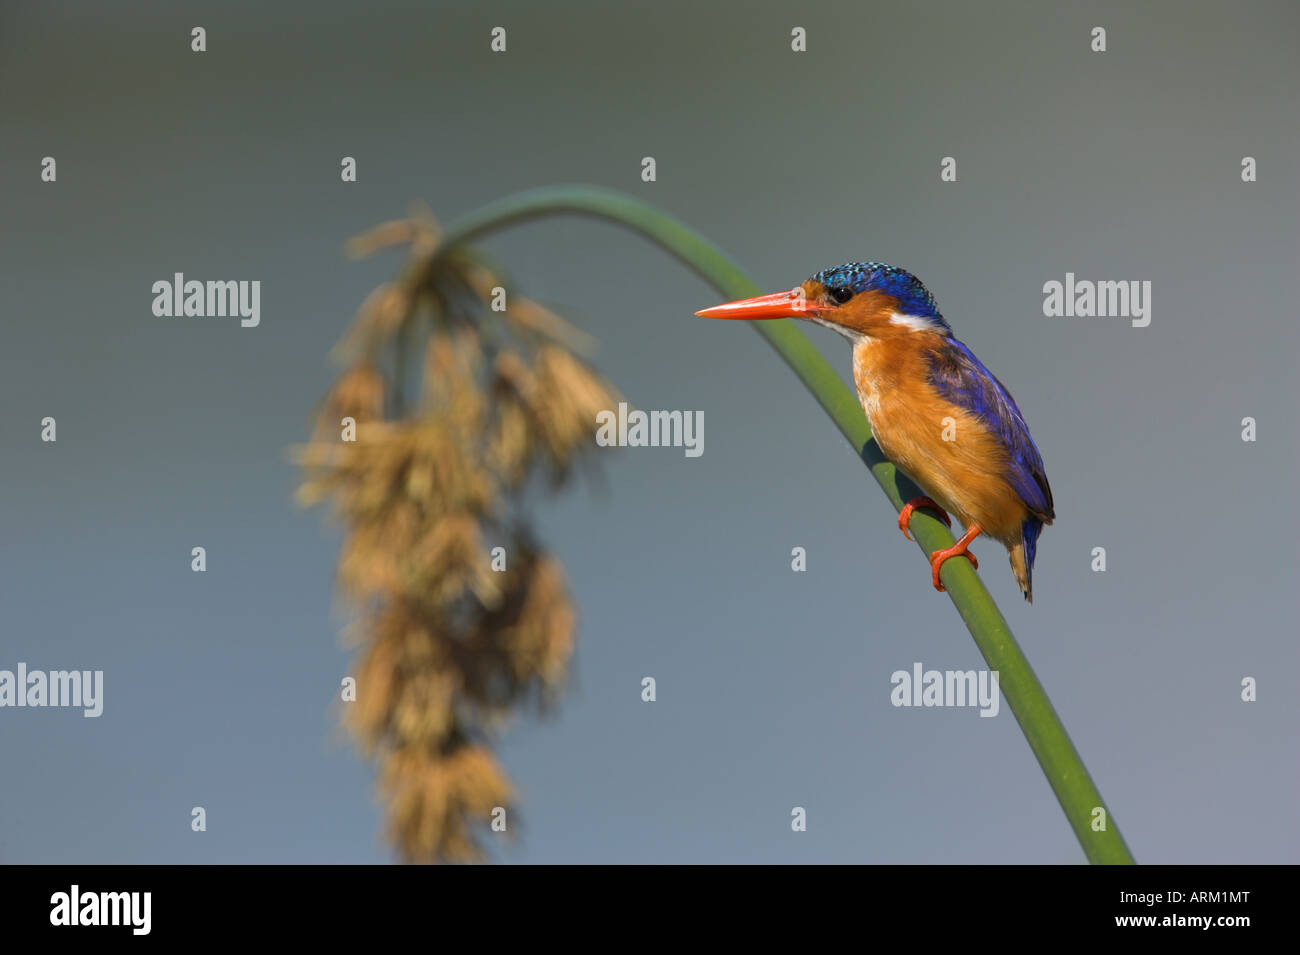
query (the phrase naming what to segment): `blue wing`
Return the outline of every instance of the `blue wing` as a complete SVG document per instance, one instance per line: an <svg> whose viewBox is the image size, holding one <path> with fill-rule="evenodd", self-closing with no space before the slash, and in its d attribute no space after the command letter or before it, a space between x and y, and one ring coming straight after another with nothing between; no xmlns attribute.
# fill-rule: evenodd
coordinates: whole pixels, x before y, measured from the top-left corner
<svg viewBox="0 0 1300 955"><path fill-rule="evenodd" d="M929 382L944 398L980 417L998 437L1008 452L1010 465L1009 482L1036 519L1049 524L1054 518L1053 499L1041 457L1020 411L1008 391L978 359L965 344L952 337L944 337L942 345L927 353Z"/></svg>

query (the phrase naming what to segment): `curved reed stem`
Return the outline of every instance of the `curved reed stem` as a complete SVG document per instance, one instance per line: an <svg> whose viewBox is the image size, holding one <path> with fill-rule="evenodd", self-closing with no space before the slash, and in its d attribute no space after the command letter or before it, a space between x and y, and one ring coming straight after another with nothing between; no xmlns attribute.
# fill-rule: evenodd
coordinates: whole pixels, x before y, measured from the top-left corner
<svg viewBox="0 0 1300 955"><path fill-rule="evenodd" d="M999 671L1000 687L1090 862L1097 864L1132 864L1134 860L1107 808L1103 831L1093 830L1095 810L1106 806L1045 692L1000 611L968 561L955 560L944 563L941 576L950 597L990 668ZM641 234L682 262L727 299L750 297L761 291L719 248L673 218L630 196L594 186L564 185L524 191L495 201L453 224L445 234L443 248L468 241L513 224L552 215L576 214L606 220ZM922 492L887 460L878 447L857 398L792 320L754 322L751 326L771 344L811 392L869 468L896 511ZM920 510L913 515L910 528L924 554L954 544L954 538L942 522Z"/></svg>

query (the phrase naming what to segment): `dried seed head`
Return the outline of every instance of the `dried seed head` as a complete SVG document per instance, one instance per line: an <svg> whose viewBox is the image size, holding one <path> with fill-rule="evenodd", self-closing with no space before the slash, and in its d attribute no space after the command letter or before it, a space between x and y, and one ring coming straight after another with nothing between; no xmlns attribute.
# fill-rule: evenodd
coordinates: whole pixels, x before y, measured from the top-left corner
<svg viewBox="0 0 1300 955"><path fill-rule="evenodd" d="M479 862L485 856L474 829L484 830L496 806L509 810L513 792L501 768L489 751L480 745L461 742L436 755L417 748L402 748L386 754L381 760L379 786L388 803L389 833L406 862Z"/></svg>
<svg viewBox="0 0 1300 955"><path fill-rule="evenodd" d="M421 232L421 224L411 220L398 220L381 224L349 240L346 247L347 253L354 258L364 258L384 248L394 245L409 244L415 241Z"/></svg>
<svg viewBox="0 0 1300 955"><path fill-rule="evenodd" d="M535 388L532 406L557 473L567 473L573 455L579 448L593 446L594 427L597 413L617 403L619 397L603 381L567 352L555 346L539 348L535 366Z"/></svg>
<svg viewBox="0 0 1300 955"><path fill-rule="evenodd" d="M383 377L373 365L363 360L352 366L339 378L322 403L313 440L326 441L341 438L344 418L351 417L358 424L382 418L384 413L386 389Z"/></svg>
<svg viewBox="0 0 1300 955"><path fill-rule="evenodd" d="M494 807L509 805L511 785L486 746L524 703L552 701L561 690L577 621L560 565L535 545L520 498L532 473L566 476L592 442L596 413L618 401L612 389L568 350L589 345L585 335L537 304L512 293L504 317L489 306L502 279L474 250L444 246L436 223L421 211L405 222L388 223L354 241L350 249L361 255L398 242L410 246L403 273L368 296L339 350L352 362L325 398L313 441L294 453L304 472L298 498L308 505L328 500L346 529L338 563L338 587L356 606L357 700L346 705L344 722L365 754L377 759L390 836L407 861L471 861L483 858L479 835ZM338 430L342 416L357 419L355 434L343 439ZM503 567L489 546L504 545Z"/></svg>
<svg viewBox="0 0 1300 955"><path fill-rule="evenodd" d="M388 344L410 316L415 302L414 292L408 285L400 283L386 283L373 290L363 302L353 323L343 339L335 348L335 354L345 360L374 357Z"/></svg>

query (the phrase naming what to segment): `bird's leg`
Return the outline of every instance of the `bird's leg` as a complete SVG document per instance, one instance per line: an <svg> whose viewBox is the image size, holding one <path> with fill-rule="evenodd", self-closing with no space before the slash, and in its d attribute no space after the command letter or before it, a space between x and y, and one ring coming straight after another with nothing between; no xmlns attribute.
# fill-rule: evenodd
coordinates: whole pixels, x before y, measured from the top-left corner
<svg viewBox="0 0 1300 955"><path fill-rule="evenodd" d="M929 507L939 512L940 518L947 526L951 528L951 521L947 513L929 497L921 496L908 501L901 510L898 521L899 528L909 540L913 539L908 530L912 513L917 507Z"/></svg>
<svg viewBox="0 0 1300 955"><path fill-rule="evenodd" d="M974 554L970 553L967 549L971 542L982 533L983 529L978 523L972 523L966 530L962 537L951 547L931 552L930 559L932 570L932 579L935 589L941 592L946 591L940 580L940 573L943 563L951 557L964 556L968 558L974 568L978 569L978 561Z"/></svg>

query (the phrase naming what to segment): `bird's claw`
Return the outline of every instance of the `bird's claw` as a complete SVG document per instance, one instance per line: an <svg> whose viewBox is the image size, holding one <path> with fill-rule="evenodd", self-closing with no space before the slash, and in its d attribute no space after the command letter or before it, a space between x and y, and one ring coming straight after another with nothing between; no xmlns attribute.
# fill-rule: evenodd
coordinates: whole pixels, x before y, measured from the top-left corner
<svg viewBox="0 0 1300 955"><path fill-rule="evenodd" d="M945 588L940 579L940 573L943 565L950 557L963 556L969 559L974 569L978 569L978 561L975 555L967 550L964 542L959 542L953 546L932 552L930 556L930 561L932 568L932 581L936 591L945 592Z"/></svg>
<svg viewBox="0 0 1300 955"><path fill-rule="evenodd" d="M951 519L944 509L937 504L929 497L921 496L908 501L903 507L899 515L898 524L900 530L908 540L913 540L909 532L910 518L917 507L929 507L938 512L945 525L951 528Z"/></svg>

